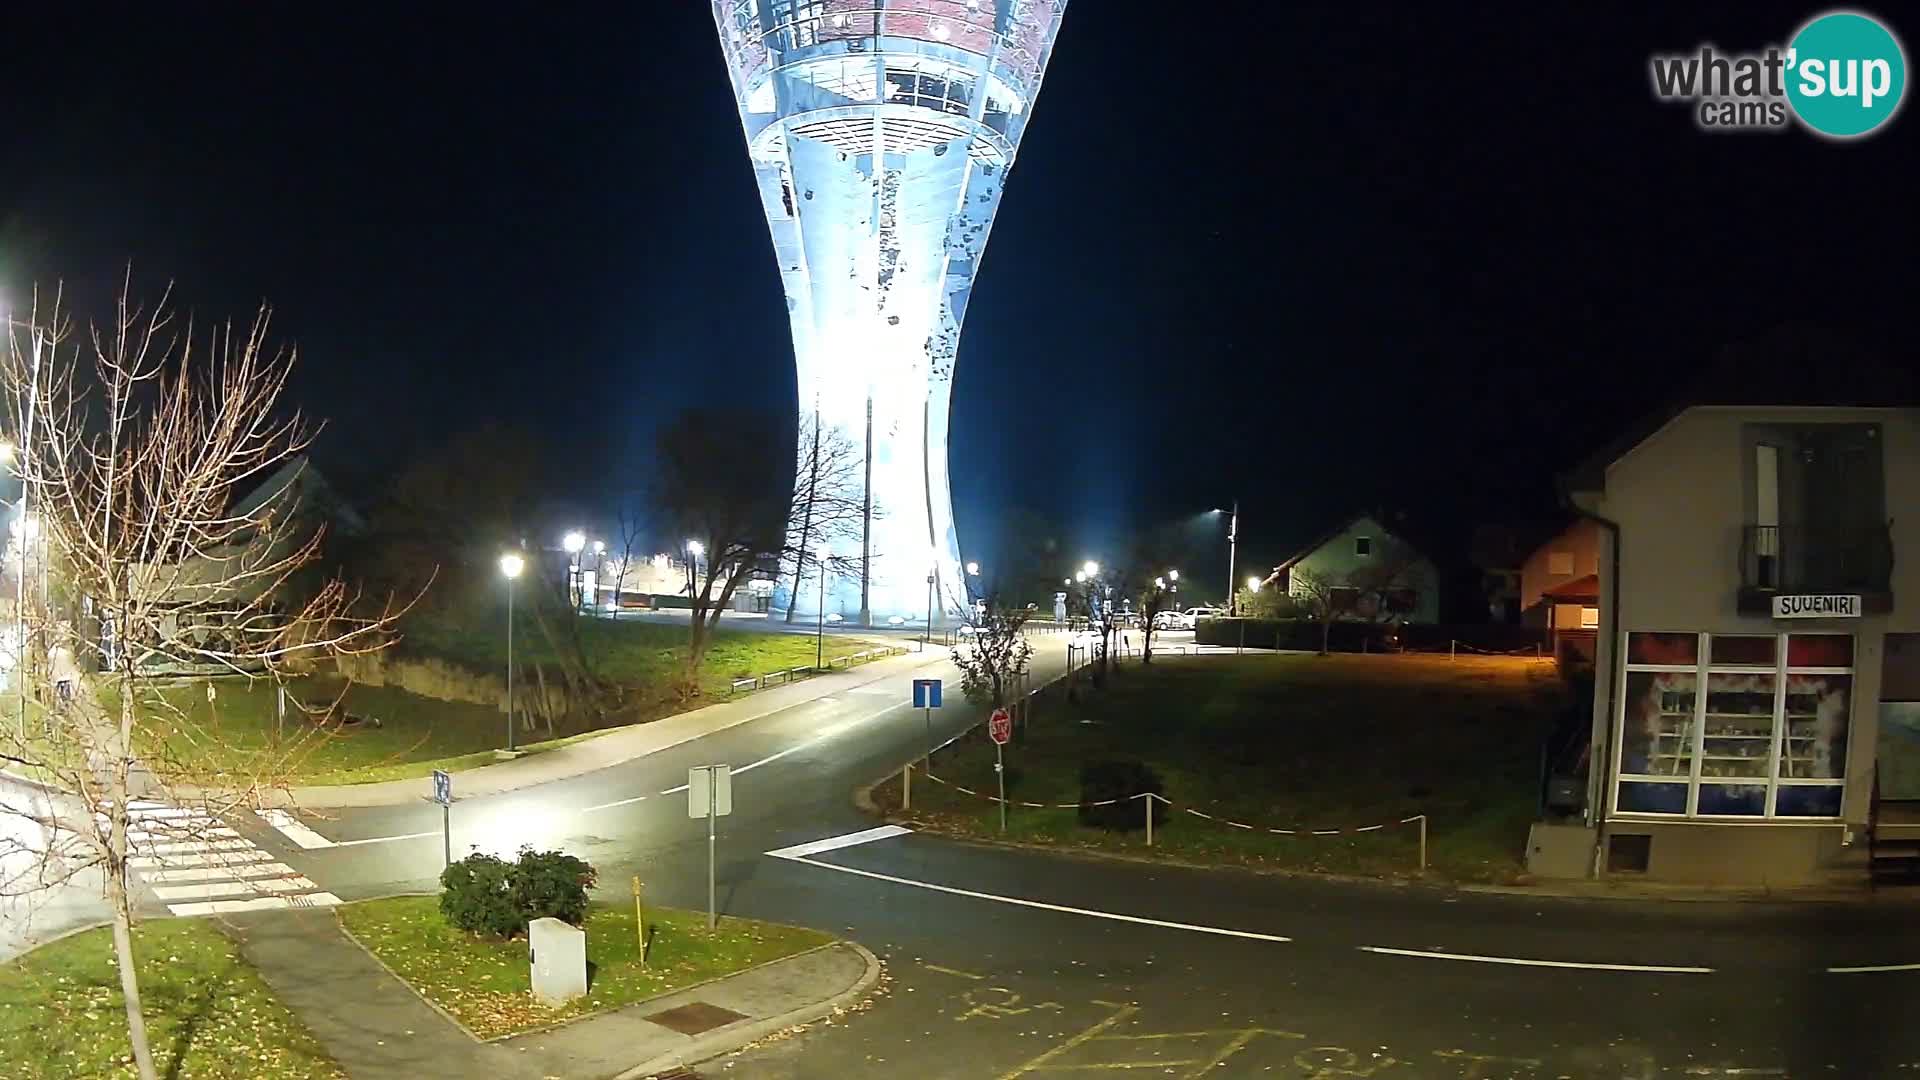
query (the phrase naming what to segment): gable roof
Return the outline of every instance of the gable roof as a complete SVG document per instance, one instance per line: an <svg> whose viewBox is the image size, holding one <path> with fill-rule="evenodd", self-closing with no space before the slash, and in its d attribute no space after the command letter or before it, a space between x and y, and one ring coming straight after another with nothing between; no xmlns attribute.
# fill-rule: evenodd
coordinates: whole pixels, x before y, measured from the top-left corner
<svg viewBox="0 0 1920 1080"><path fill-rule="evenodd" d="M1788 324L1760 336L1722 348L1702 369L1667 395L1666 399L1630 424L1558 478L1562 493L1602 490L1606 469L1688 410L1700 406L1901 408L1920 406L1920 370L1912 363L1901 364L1853 340L1810 324Z"/></svg>
<svg viewBox="0 0 1920 1080"><path fill-rule="evenodd" d="M1343 519L1334 527L1316 539L1309 545L1281 563L1273 567L1272 574L1288 570L1356 525L1365 522L1370 523L1379 534L1392 537L1413 550L1417 554L1426 559L1426 554L1399 533L1382 524L1374 514L1362 512Z"/></svg>

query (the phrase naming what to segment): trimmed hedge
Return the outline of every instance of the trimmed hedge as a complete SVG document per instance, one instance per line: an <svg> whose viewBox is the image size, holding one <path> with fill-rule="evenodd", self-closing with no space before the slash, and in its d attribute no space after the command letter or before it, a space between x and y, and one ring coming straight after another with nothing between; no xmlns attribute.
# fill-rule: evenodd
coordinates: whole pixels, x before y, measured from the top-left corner
<svg viewBox="0 0 1920 1080"><path fill-rule="evenodd" d="M585 919L588 903L587 891L594 883L597 873L587 862L558 851L536 851L529 846L520 849L518 860L512 863L478 852L448 866L441 876L440 910L451 925L472 932L507 939L525 934L529 921L550 916L579 926Z"/></svg>

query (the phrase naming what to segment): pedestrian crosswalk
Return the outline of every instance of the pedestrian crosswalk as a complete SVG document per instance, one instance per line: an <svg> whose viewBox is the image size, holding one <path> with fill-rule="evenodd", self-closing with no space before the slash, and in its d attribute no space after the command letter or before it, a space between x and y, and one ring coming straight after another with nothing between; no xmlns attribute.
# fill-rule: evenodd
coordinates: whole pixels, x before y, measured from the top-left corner
<svg viewBox="0 0 1920 1080"><path fill-rule="evenodd" d="M174 916L194 916L340 904L340 899L252 842L205 810L175 807L153 802L136 802L130 805L129 866Z"/></svg>

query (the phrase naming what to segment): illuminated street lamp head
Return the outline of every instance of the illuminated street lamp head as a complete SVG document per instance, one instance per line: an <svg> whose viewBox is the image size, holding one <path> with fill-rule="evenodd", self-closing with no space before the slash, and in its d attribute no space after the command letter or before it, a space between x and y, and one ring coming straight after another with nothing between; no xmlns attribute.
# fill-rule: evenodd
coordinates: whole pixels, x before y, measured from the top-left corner
<svg viewBox="0 0 1920 1080"><path fill-rule="evenodd" d="M570 554L577 554L584 548L586 541L584 535L578 531L570 531L564 535L562 545L565 551Z"/></svg>
<svg viewBox="0 0 1920 1080"><path fill-rule="evenodd" d="M517 579L524 570L525 562L522 556L516 553L508 553L501 556L499 563L502 574L509 580Z"/></svg>
<svg viewBox="0 0 1920 1080"><path fill-rule="evenodd" d="M980 572L980 568L977 562L970 561L966 565L966 571L969 576L978 576Z"/></svg>
<svg viewBox="0 0 1920 1080"><path fill-rule="evenodd" d="M1249 576L1247 579L1247 586L1250 591L1259 591L1262 582L1260 578L1256 576Z"/></svg>
<svg viewBox="0 0 1920 1080"><path fill-rule="evenodd" d="M1083 570L1087 577L1096 577L1099 573L1099 564L1095 561L1090 560L1083 564Z"/></svg>
<svg viewBox="0 0 1920 1080"><path fill-rule="evenodd" d="M591 545L593 553L597 555L603 555L606 550L606 545L604 541L594 540Z"/></svg>
<svg viewBox="0 0 1920 1080"><path fill-rule="evenodd" d="M1156 588L1165 588L1167 583L1165 577L1157 577L1154 582Z"/></svg>
<svg viewBox="0 0 1920 1080"><path fill-rule="evenodd" d="M1072 579L1068 578L1063 578L1063 586L1070 586L1074 583Z"/></svg>
<svg viewBox="0 0 1920 1080"><path fill-rule="evenodd" d="M1087 579L1087 573L1083 570L1076 573L1074 579L1075 583L1084 583Z"/></svg>
<svg viewBox="0 0 1920 1080"><path fill-rule="evenodd" d="M1170 569L1167 573L1167 577L1170 581L1177 582L1180 577L1179 571L1176 569Z"/></svg>
<svg viewBox="0 0 1920 1080"><path fill-rule="evenodd" d="M694 556L699 556L704 553L704 546L700 541L689 539L685 546L687 551Z"/></svg>

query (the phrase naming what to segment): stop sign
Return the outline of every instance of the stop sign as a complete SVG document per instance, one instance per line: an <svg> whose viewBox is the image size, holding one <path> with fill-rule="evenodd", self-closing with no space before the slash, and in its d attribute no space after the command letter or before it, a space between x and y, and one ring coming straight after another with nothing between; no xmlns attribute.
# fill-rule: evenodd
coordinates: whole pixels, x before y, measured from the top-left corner
<svg viewBox="0 0 1920 1080"><path fill-rule="evenodd" d="M989 719L988 726L990 736L996 744L1005 745L1010 741L1011 733L1011 719L1005 708L994 710Z"/></svg>

